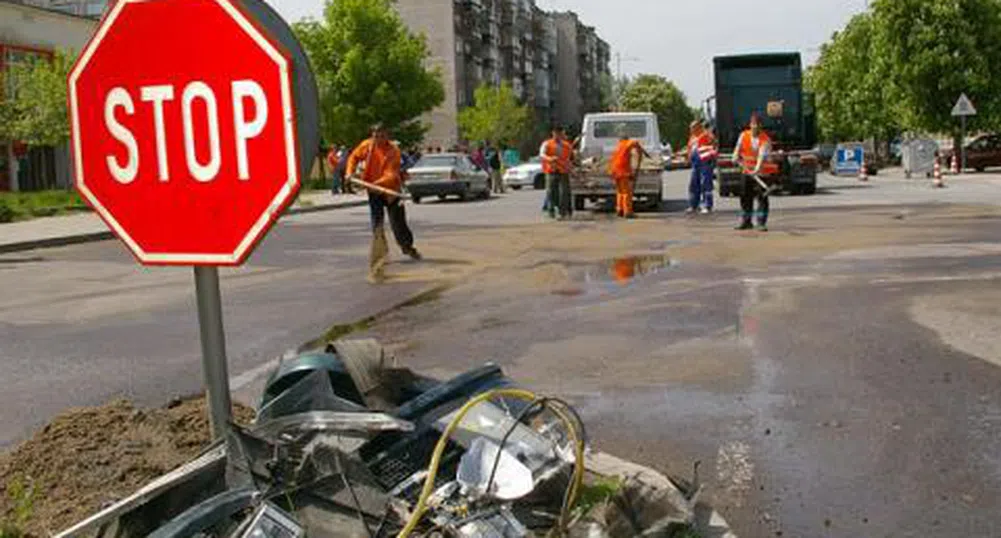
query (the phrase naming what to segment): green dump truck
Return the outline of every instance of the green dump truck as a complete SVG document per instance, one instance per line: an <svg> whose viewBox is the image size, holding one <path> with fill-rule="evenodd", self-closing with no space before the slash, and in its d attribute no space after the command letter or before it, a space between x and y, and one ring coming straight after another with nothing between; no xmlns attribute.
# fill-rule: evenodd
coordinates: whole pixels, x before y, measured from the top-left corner
<svg viewBox="0 0 1001 538"><path fill-rule="evenodd" d="M741 188L741 169L731 158L739 136L747 126L752 113L756 113L763 119L764 127L773 140L773 151L770 158L780 166L779 184L781 189L792 194L815 194L817 182L818 157L812 150L816 142L816 124L812 95L804 93L802 85L802 69L800 53L778 53L714 57L716 102L715 127L721 150L717 172L721 196L739 195Z"/></svg>

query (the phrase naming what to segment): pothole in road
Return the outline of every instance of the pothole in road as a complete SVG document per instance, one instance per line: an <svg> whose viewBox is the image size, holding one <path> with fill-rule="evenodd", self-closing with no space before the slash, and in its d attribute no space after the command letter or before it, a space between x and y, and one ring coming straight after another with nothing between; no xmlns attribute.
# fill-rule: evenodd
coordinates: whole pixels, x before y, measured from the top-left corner
<svg viewBox="0 0 1001 538"><path fill-rule="evenodd" d="M666 255L642 255L616 258L599 264L586 266L582 271L572 275L572 280L583 281L576 285L572 285L553 290L552 294L560 296L572 297L594 293L613 292L628 288L641 279L679 268L681 264L680 260Z"/></svg>

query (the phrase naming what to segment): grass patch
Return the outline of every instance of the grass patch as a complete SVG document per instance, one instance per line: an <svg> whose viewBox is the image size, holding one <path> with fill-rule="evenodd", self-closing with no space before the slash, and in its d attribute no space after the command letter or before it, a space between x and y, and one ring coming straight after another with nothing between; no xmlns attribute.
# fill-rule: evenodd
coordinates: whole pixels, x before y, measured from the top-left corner
<svg viewBox="0 0 1001 538"><path fill-rule="evenodd" d="M604 503L620 492L623 485L622 479L614 478L602 478L598 479L592 483L584 485L579 496L576 508L584 514L591 512L595 507Z"/></svg>
<svg viewBox="0 0 1001 538"><path fill-rule="evenodd" d="M87 206L75 191L63 190L49 190L47 191L21 192L10 192L0 193L0 222L9 222L34 218L58 215L76 211L88 210Z"/></svg>
<svg viewBox="0 0 1001 538"><path fill-rule="evenodd" d="M6 486L6 495L9 512L0 519L0 538L20 538L26 536L26 532L23 530L34 513L38 491L34 484L28 483L21 477L17 477L9 482Z"/></svg>

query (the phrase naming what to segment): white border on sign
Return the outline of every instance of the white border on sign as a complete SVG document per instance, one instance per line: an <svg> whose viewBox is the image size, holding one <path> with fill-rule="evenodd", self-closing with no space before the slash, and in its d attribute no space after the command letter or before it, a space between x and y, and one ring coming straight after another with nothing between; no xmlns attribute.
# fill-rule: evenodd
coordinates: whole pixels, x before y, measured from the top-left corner
<svg viewBox="0 0 1001 538"><path fill-rule="evenodd" d="M114 5L84 50L69 77L68 86L70 105L74 166L76 173L76 185L81 194L94 206L100 216L143 264L182 265L237 265L263 235L293 194L299 181L299 175L292 102L291 79L288 60L246 17L243 12L227 0L214 0L263 51L278 65L281 79L282 118L286 145L288 179L274 198L231 254L153 254L145 252L133 239L86 185L81 152L81 137L77 91L77 81L115 21L128 4L141 3L149 0L118 0Z"/></svg>

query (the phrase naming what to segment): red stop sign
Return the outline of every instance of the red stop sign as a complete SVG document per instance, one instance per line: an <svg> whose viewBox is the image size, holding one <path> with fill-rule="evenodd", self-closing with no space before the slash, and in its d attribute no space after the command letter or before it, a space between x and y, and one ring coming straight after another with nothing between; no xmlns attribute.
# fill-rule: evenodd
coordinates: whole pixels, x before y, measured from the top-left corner
<svg viewBox="0 0 1001 538"><path fill-rule="evenodd" d="M240 265L300 188L290 62L284 53L244 10L230 0L118 0L80 56L68 79L74 165L77 189L143 264Z"/></svg>

